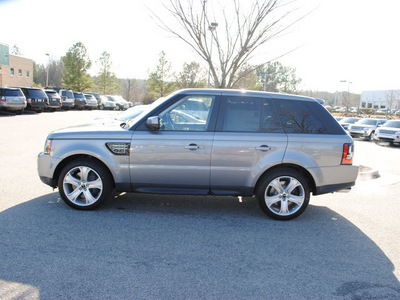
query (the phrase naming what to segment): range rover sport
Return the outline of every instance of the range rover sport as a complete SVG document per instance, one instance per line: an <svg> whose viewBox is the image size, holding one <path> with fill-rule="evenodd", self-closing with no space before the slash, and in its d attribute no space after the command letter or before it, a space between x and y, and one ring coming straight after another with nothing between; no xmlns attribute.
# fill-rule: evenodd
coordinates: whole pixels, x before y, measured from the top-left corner
<svg viewBox="0 0 400 300"><path fill-rule="evenodd" d="M57 130L49 134L43 152L38 155L38 172L42 181L54 188L58 187L62 199L71 207L84 210L93 209L112 196L113 191L176 194L256 196L262 210L273 219L287 220L299 216L307 207L311 194L316 195L347 189L355 184L359 167L353 165L353 140L322 105L313 98L253 91L205 89L188 89L178 91L165 98L158 100L136 118L120 124L81 126ZM193 110L193 101L202 103L202 112Z"/></svg>

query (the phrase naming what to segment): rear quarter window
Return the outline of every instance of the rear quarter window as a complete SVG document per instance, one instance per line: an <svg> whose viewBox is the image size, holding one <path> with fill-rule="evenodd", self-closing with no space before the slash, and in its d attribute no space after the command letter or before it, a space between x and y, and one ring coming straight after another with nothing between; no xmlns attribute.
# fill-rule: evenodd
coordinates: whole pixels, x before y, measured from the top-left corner
<svg viewBox="0 0 400 300"><path fill-rule="evenodd" d="M345 134L341 127L325 108L316 102L297 100L276 99L275 101L278 114L286 133L311 134Z"/></svg>

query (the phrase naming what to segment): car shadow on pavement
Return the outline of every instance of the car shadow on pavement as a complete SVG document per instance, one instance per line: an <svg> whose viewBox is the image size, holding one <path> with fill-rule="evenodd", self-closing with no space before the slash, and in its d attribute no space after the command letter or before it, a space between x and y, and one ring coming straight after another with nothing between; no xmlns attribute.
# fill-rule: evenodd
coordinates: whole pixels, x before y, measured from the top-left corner
<svg viewBox="0 0 400 300"><path fill-rule="evenodd" d="M79 211L70 208L59 199L58 193L50 193L0 212L0 299L234 299L400 299L400 283L394 275L393 264L372 240L345 218L328 208L310 205L306 212L299 218L286 222L272 220L263 215L254 198L244 198L242 203L232 197L212 197L162 196L135 194L118 195L115 200L94 211Z"/></svg>

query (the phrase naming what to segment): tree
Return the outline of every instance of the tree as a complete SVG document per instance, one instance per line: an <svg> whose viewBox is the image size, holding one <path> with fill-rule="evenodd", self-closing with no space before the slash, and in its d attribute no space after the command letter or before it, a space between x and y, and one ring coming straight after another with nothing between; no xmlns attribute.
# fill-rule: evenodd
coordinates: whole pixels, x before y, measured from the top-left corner
<svg viewBox="0 0 400 300"><path fill-rule="evenodd" d="M18 46L15 44L12 48L11 53L12 55L21 56L22 54Z"/></svg>
<svg viewBox="0 0 400 300"><path fill-rule="evenodd" d="M138 102L143 102L143 98L145 97L146 89L146 87L145 80L139 79L123 79L121 80L122 84L122 94L124 98L125 99L133 103Z"/></svg>
<svg viewBox="0 0 400 300"><path fill-rule="evenodd" d="M82 42L77 42L79 43L74 44L62 58L64 64L65 70L63 73L63 83L64 87L80 92L84 91L88 89L92 86L92 81L90 75L86 73L91 66L91 62L88 57L86 49Z"/></svg>
<svg viewBox="0 0 400 300"><path fill-rule="evenodd" d="M34 86L39 87L45 87L46 81L46 69L44 65L43 64L39 64L34 61L33 62L33 82Z"/></svg>
<svg viewBox="0 0 400 300"><path fill-rule="evenodd" d="M105 51L101 54L101 56L97 63L99 64L100 68L100 70L97 77L95 82L97 86L97 89L103 94L110 94L114 92L116 90L120 88L120 83L115 74L115 73L111 72L112 63L110 58L110 54Z"/></svg>
<svg viewBox="0 0 400 300"><path fill-rule="evenodd" d="M231 5L224 7L219 11L213 10L209 13L206 0L199 1L187 0L169 0L169 5L165 7L179 25L168 24L155 13L155 17L159 20L163 28L189 45L204 61L208 66L214 82L214 87L221 88L231 88L243 77L248 73L239 72L250 61L256 50L280 35L301 18L295 18L289 23L284 23L294 10L287 10L290 1L280 0L254 0L243 2L239 0L233 0ZM222 20L222 25L211 21L217 16ZM254 70L258 69L262 65L257 65ZM211 51L214 44L215 50ZM215 29L218 24L218 30Z"/></svg>
<svg viewBox="0 0 400 300"><path fill-rule="evenodd" d="M183 68L181 72L175 75L176 87L180 89L189 88L201 88L206 86L206 80L203 72L199 63L192 61L194 62L188 63L184 63Z"/></svg>
<svg viewBox="0 0 400 300"><path fill-rule="evenodd" d="M62 59L56 60L51 59L47 67L49 68L48 70L49 74L48 79L48 86L55 87L60 87L62 84L63 77L63 73L65 70L64 65Z"/></svg>
<svg viewBox="0 0 400 300"><path fill-rule="evenodd" d="M171 74L171 63L167 60L166 55L164 51L162 51L159 56L158 64L155 71L150 73L147 82L147 88L150 92L152 100L154 100L157 98L165 96L172 92L174 88L174 83L169 81Z"/></svg>
<svg viewBox="0 0 400 300"><path fill-rule="evenodd" d="M262 89L266 91L273 92L281 92L295 94L297 91L297 86L302 80L295 75L296 69L283 65L278 61L271 63L267 63L265 67L257 69L257 75L262 85Z"/></svg>

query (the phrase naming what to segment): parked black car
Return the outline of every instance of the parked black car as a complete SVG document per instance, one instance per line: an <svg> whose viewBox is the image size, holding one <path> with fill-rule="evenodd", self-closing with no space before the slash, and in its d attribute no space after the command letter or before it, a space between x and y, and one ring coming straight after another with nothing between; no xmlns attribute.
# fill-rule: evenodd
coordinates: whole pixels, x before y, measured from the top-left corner
<svg viewBox="0 0 400 300"><path fill-rule="evenodd" d="M83 93L81 92L73 92L75 101L75 109L80 109L80 110L84 109L87 104L87 101Z"/></svg>
<svg viewBox="0 0 400 300"><path fill-rule="evenodd" d="M19 87L24 94L26 98L27 102L27 109L29 109L35 111L39 113L43 112L43 110L49 106L49 101L47 96L43 89L37 88L23 87Z"/></svg>
<svg viewBox="0 0 400 300"><path fill-rule="evenodd" d="M60 109L62 106L62 101L60 96L56 91L52 90L45 90L46 95L48 96L49 102L47 109L54 112L56 109Z"/></svg>

